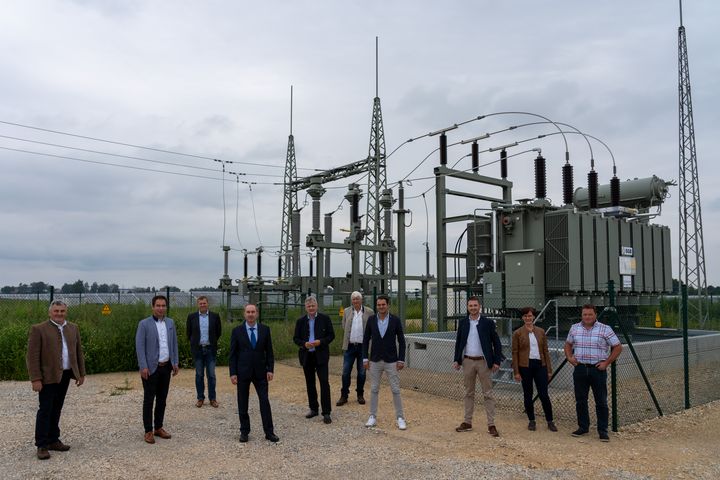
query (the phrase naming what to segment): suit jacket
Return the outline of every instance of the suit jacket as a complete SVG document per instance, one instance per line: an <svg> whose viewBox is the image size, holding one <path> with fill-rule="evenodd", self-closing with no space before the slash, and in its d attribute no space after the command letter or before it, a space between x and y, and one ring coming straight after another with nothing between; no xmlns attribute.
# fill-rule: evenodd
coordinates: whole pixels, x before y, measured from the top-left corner
<svg viewBox="0 0 720 480"><path fill-rule="evenodd" d="M159 358L159 353L160 347L155 318L151 316L144 319L139 322L136 334L136 353L140 371L145 368L149 368L149 374L152 375L157 369ZM167 331L167 339L171 365L175 367L179 366L177 336L174 321L166 316L164 320Z"/></svg>
<svg viewBox="0 0 720 480"><path fill-rule="evenodd" d="M201 350L199 342L200 342L200 335L199 312L196 311L189 314L187 318L186 325L187 338L189 339L192 355L198 354ZM208 314L209 319L208 332L210 346L217 351L217 344L222 332L221 320L219 314L209 311Z"/></svg>
<svg viewBox="0 0 720 480"><path fill-rule="evenodd" d="M494 364L499 366L505 358L502 353L502 346L496 330L496 326L494 321L481 315L477 327L483 355L490 369ZM470 320L468 315L465 318L461 319L457 331L454 357L454 361L461 365L462 363L470 327Z"/></svg>
<svg viewBox="0 0 720 480"><path fill-rule="evenodd" d="M315 347L316 359L317 364L326 364L329 360L329 344L335 339L335 333L330 318L325 314L317 312L314 325L314 336L316 340L320 340L320 345ZM295 344L300 347L298 353L300 364L304 365L308 350L304 345L309 339L309 319L306 314L297 320L293 339Z"/></svg>
<svg viewBox="0 0 720 480"><path fill-rule="evenodd" d="M529 332L524 325L513 332L511 343L512 359L512 366L515 375L519 375L519 367L529 367L530 342L529 337ZM537 340L541 362L551 373L552 369L547 339L545 332L541 327L534 326L533 331Z"/></svg>
<svg viewBox="0 0 720 480"><path fill-rule="evenodd" d="M399 361L405 362L405 354L406 346L401 321L396 315L389 314L388 326L384 338L380 334L378 323L377 314L374 314L368 319L364 334L363 345L363 359L368 359L373 362L384 361L388 363L393 363ZM370 343L372 343L372 350L370 351Z"/></svg>
<svg viewBox="0 0 720 480"><path fill-rule="evenodd" d="M58 327L49 320L41 323L32 325L28 341L28 347L26 361L30 381L41 380L43 384L52 384L60 382L63 374L62 355L62 337ZM66 322L63 332L68 349L69 359L73 379L78 379L85 376L85 365L78 326L72 323Z"/></svg>
<svg viewBox="0 0 720 480"><path fill-rule="evenodd" d="M256 345L253 349L246 327L246 323L244 322L233 329L230 342L229 369L230 376L236 375L238 380L247 381L254 379L259 380L265 380L267 372L274 372L274 358L270 328L265 325L256 323Z"/></svg>
<svg viewBox="0 0 720 480"><path fill-rule="evenodd" d="M353 320L354 316L354 308L351 306L344 309L343 324L344 333L343 338L343 344L342 349L347 350L348 348ZM362 329L364 333L368 318L374 314L374 312L371 308L363 306L362 323Z"/></svg>

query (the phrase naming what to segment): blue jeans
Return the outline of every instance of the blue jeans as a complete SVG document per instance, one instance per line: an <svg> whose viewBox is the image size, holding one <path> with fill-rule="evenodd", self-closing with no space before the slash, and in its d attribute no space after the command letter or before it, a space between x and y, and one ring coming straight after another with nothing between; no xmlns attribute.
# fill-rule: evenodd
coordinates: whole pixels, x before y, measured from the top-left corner
<svg viewBox="0 0 720 480"><path fill-rule="evenodd" d="M357 386L356 390L359 397L363 395L366 378L366 371L363 367L362 360L362 344L357 344L349 343L347 349L343 355L343 365L342 378L341 397L348 397L349 393L352 369L354 364L356 365L357 375Z"/></svg>
<svg viewBox="0 0 720 480"><path fill-rule="evenodd" d="M575 368L573 373L574 387L578 425L583 430L588 431L590 424L588 401L589 390L592 389L595 404L597 420L597 429L599 433L607 433L608 429L608 421L609 413L607 399L607 371L598 370L594 365L578 364Z"/></svg>
<svg viewBox="0 0 720 480"><path fill-rule="evenodd" d="M207 370L208 384L208 392L209 400L216 400L216 377L215 373L216 359L216 352L214 348L209 346L201 346L199 351L194 354L194 363L196 372L195 381L198 400L205 400L204 389L204 374Z"/></svg>

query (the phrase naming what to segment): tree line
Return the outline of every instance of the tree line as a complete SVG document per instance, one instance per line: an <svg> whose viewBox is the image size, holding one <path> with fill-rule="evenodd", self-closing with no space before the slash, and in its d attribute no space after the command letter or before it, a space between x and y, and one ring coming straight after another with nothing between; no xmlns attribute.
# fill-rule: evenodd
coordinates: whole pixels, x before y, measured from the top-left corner
<svg viewBox="0 0 720 480"><path fill-rule="evenodd" d="M130 288L121 288L115 283L110 284L93 282L91 284L85 281L79 279L72 283L65 283L59 288L54 289L57 292L66 294L101 293L143 293L164 292L169 289L172 292L178 292L182 290L175 286L166 285L159 288L153 287L140 287L134 286ZM51 284L41 281L28 283L20 283L16 286L4 286L0 288L0 293L7 294L29 294L50 293ZM191 288L190 291L215 291L220 289L213 287L202 286L204 287Z"/></svg>

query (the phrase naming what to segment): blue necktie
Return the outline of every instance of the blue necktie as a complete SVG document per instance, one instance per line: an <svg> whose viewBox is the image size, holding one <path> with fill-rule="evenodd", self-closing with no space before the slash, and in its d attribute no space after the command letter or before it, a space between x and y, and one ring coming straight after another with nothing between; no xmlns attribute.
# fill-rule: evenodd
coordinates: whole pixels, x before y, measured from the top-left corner
<svg viewBox="0 0 720 480"><path fill-rule="evenodd" d="M256 329L253 327L250 328L251 333L250 337L250 341L253 348L253 350L256 346L257 341L254 330Z"/></svg>

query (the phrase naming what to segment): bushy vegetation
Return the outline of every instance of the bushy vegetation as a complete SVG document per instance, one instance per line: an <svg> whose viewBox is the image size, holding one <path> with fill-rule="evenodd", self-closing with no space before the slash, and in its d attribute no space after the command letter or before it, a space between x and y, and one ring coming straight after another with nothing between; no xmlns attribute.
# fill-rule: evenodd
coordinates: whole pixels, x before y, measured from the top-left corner
<svg viewBox="0 0 720 480"><path fill-rule="evenodd" d="M101 314L102 305L87 304L69 307L67 320L79 325L88 374L121 371L132 371L137 369L135 349L135 335L138 322L151 314L150 308L144 304L126 305L111 305L112 313L107 316ZM47 303L31 301L0 301L0 380L27 380L26 357L28 335L31 325L48 319ZM297 349L293 342L294 321L273 320L265 323L271 328L275 356L276 360L296 357ZM180 368L194 368L186 331L186 317L194 308L172 307L169 316L177 324ZM218 365L227 365L231 330L240 324L236 321L232 323L224 322L222 335L219 342ZM336 341L331 344L331 354L339 354L341 350L342 330L336 327ZM336 315L332 320L338 324ZM220 314L225 319L225 311Z"/></svg>

